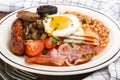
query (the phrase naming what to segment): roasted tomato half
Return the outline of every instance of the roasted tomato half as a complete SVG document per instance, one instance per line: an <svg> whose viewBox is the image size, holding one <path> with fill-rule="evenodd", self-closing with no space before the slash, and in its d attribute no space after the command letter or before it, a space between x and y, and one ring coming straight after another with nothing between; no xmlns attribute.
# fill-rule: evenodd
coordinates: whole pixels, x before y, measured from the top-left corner
<svg viewBox="0 0 120 80"><path fill-rule="evenodd" d="M27 56L31 57L41 54L44 48L44 43L40 40L36 40L34 41L30 41L26 43L25 44L25 52Z"/></svg>

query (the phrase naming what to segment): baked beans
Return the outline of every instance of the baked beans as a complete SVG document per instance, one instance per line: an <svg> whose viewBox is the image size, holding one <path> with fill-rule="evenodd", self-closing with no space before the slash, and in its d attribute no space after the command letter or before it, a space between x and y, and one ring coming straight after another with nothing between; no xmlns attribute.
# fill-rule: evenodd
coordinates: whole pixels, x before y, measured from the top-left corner
<svg viewBox="0 0 120 80"><path fill-rule="evenodd" d="M78 17L79 20L82 26L82 27L91 28L89 29L96 33L99 37L100 38L99 42L99 46L102 47L106 47L108 42L109 42L109 37L108 37L110 32L108 28L103 24L104 23L100 21L91 17L78 12L66 11L65 14L72 14Z"/></svg>

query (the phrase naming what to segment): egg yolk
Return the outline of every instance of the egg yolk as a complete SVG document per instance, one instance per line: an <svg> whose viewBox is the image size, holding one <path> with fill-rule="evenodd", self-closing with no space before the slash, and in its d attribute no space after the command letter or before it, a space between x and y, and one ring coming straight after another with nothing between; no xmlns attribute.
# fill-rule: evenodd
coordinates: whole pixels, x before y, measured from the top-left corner
<svg viewBox="0 0 120 80"><path fill-rule="evenodd" d="M65 16L55 16L53 17L52 18L52 19L50 23L50 27L54 30L52 31L57 30L62 30L69 27L69 26L72 22L73 21L69 18Z"/></svg>

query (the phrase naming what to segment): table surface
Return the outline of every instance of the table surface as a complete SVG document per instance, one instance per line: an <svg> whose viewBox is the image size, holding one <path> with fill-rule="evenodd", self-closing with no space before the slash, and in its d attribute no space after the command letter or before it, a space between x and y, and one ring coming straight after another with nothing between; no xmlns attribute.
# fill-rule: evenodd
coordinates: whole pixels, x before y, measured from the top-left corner
<svg viewBox="0 0 120 80"><path fill-rule="evenodd" d="M76 75L64 76L54 76L42 75L38 75L40 76L39 79L36 80L81 80L92 73L91 71L91 73L81 74ZM7 15L8 14L10 14L5 12L0 12L0 19ZM4 69L3 68L2 65L4 65L4 63L0 58L0 70Z"/></svg>

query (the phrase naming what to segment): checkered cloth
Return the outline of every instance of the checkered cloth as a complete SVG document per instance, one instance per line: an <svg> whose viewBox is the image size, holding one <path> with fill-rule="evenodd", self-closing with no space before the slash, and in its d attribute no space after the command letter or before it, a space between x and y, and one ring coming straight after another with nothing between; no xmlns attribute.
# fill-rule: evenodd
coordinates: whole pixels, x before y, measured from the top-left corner
<svg viewBox="0 0 120 80"><path fill-rule="evenodd" d="M120 0L0 0L0 11L5 12L11 12L21 8L25 8L27 7L40 5L41 3L50 4L72 4L81 5L86 7L90 7L91 8L96 9L112 17L118 21L119 24L120 22ZM120 80L120 56L116 61L112 63L108 66L100 70L99 70L85 78L82 80Z"/></svg>
<svg viewBox="0 0 120 80"><path fill-rule="evenodd" d="M81 5L92 8L99 10L104 13L109 15L116 19L120 24L120 0L0 0L0 11L7 12L11 12L21 8L25 8L27 7L40 5L41 3L50 4L70 4Z"/></svg>

